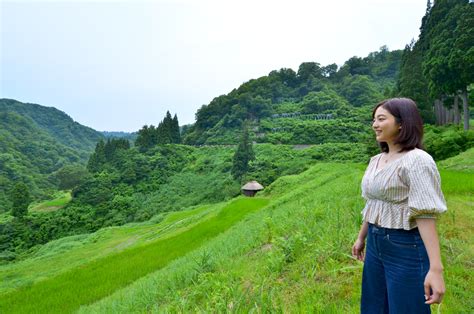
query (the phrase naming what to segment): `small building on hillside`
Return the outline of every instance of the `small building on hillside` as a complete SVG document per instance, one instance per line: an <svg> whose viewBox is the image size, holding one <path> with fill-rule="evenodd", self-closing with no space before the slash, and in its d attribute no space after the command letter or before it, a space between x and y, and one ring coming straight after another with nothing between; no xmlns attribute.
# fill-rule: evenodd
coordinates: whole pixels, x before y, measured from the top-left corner
<svg viewBox="0 0 474 314"><path fill-rule="evenodd" d="M241 189L244 195L251 197L255 196L256 193L264 189L264 187L256 181L251 181L247 183L241 188Z"/></svg>

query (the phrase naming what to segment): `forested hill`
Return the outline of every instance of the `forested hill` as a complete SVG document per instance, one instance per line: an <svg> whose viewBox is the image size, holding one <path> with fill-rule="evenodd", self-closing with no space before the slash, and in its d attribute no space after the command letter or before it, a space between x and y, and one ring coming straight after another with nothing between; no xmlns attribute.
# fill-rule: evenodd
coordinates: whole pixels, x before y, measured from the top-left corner
<svg viewBox="0 0 474 314"><path fill-rule="evenodd" d="M389 51L385 45L379 51L371 53L365 58L352 57L339 67L335 64L323 66L316 62L306 62L301 64L296 72L288 68L272 71L266 76L250 80L227 94L214 98L208 105L204 105L197 111L195 124L183 130L184 142L188 144L223 144L236 143L244 121L249 122L255 140L262 142L293 144L304 144L330 142L351 142L359 139L356 133L360 133L363 129L357 116L364 117L368 108L385 97L395 94L397 77L402 56L402 50ZM354 133L332 138L324 132L336 133L341 131L341 124L356 123L346 127Z"/></svg>
<svg viewBox="0 0 474 314"><path fill-rule="evenodd" d="M25 118L30 119L34 122L34 127L38 127L54 140L66 146L77 150L81 152L88 152L84 157L88 158L89 153L93 150L97 141L104 136L91 128L82 125L76 122L65 113L53 107L47 107L36 104L26 103L22 103L15 100L7 99L0 99L0 113L15 113Z"/></svg>
<svg viewBox="0 0 474 314"><path fill-rule="evenodd" d="M28 104L8 99L0 99L0 210L8 207L9 201L7 195L14 182L24 181L30 187L33 195L39 196L49 189L56 189L54 181L51 177L52 173L66 165L74 163L85 164L97 141L103 137L99 132L75 122L66 114L54 108L46 107L34 104Z"/></svg>

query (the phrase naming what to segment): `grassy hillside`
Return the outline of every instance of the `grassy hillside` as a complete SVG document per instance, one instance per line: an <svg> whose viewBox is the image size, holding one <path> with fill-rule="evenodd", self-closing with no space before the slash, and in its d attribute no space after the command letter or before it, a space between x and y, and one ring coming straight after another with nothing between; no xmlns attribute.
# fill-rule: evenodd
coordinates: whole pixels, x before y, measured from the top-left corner
<svg viewBox="0 0 474 314"><path fill-rule="evenodd" d="M467 172L474 173L474 148L470 148L470 149L455 156L440 162L439 163L440 166L446 169L457 170Z"/></svg>
<svg viewBox="0 0 474 314"><path fill-rule="evenodd" d="M57 210L62 208L68 204L71 200L72 199L71 192L69 191L62 191L55 193L52 198L52 199L44 201L45 202L38 202L30 204L28 211L35 211L48 212Z"/></svg>
<svg viewBox="0 0 474 314"><path fill-rule="evenodd" d="M264 199L255 198L251 199L241 198L230 203L219 211L214 217L204 220L184 231L175 233L167 237L163 237L152 243L107 256L61 274L48 280L41 281L30 287L21 288L17 291L3 296L0 302L0 309L11 313L40 312L70 312L82 304L86 304L106 296L117 289L128 284L152 271L161 268L173 260L200 246L204 243L230 227L248 213L265 205L268 201Z"/></svg>
<svg viewBox="0 0 474 314"><path fill-rule="evenodd" d="M269 203L264 207L238 206L239 210L228 216L218 214L235 205L234 201L210 207L199 207L187 212L181 212L143 224L104 229L91 236L63 239L49 244L36 253L38 257L0 268L2 279L0 306L14 312L28 312L29 305L35 303L35 311L46 305L49 312L70 312L82 305L80 312L88 313L119 312L179 312L212 311L247 312L251 311L334 312L357 313L358 307L362 264L350 257L350 249L361 221L360 213L363 203L360 197L360 180L365 166L361 164L318 164L301 174L282 177L268 187L262 195ZM472 263L474 259L473 234L474 177L471 173L447 170L441 170L442 179L449 210L439 221L439 227L447 287L447 293L442 309L444 313L458 313L474 306L470 298L474 291L465 284L472 281ZM219 223L216 227L222 228L223 233L215 234L197 246L179 244L182 239L195 239L199 242L206 227L222 218L233 220L232 226ZM122 280L123 270L132 267L144 270ZM94 281L93 274L107 283L105 291ZM75 299L67 302L69 289L75 291ZM157 262L148 267L150 258Z"/></svg>
<svg viewBox="0 0 474 314"><path fill-rule="evenodd" d="M350 249L359 227L362 204L359 187L363 166L325 164L316 166L300 175L280 178L264 194L273 201L265 209L252 215L245 224L240 224L191 256L180 259L165 268L139 281L92 306L83 307L81 312L88 313L117 312L145 312L229 311L233 312L270 311L358 313L358 307L362 264L350 258ZM439 219L439 228L448 290L442 308L444 313L458 313L474 308L474 304L466 302L473 293L472 288L467 288L466 283L472 281L472 262L474 255L472 238L474 177L470 174L442 171L443 186L450 211ZM206 272L193 273L195 261L206 252L211 252L210 267Z"/></svg>

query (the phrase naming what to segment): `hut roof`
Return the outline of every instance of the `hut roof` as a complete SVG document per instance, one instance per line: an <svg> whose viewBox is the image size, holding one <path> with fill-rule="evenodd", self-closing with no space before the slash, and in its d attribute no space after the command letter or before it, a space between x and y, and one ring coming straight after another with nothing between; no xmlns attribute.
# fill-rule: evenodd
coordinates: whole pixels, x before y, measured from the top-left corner
<svg viewBox="0 0 474 314"><path fill-rule="evenodd" d="M252 181L247 183L240 189L244 190L257 191L263 190L264 188L263 186L256 181Z"/></svg>

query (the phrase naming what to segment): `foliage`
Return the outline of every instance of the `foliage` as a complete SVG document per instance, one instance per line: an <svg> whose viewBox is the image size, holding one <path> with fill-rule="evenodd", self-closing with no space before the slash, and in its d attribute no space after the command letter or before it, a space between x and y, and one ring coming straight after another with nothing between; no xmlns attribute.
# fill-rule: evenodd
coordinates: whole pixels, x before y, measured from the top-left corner
<svg viewBox="0 0 474 314"><path fill-rule="evenodd" d="M57 187L57 180L50 174L69 164L84 164L92 151L96 141L102 137L100 133L76 123L68 116L59 110L32 104L22 103L7 99L0 99L0 212L4 212L11 208L11 202L8 195L16 182L22 181L28 186L31 196L35 199L46 199Z"/></svg>
<svg viewBox="0 0 474 314"><path fill-rule="evenodd" d="M20 182L13 187L11 198L12 198L12 216L22 219L28 212L28 207L31 201L31 200L28 188L24 183Z"/></svg>
<svg viewBox="0 0 474 314"><path fill-rule="evenodd" d="M444 103L445 108L441 108L442 112L453 109L457 113L459 108L454 107L453 102L447 101L450 97L460 96L463 102L464 116L464 130L468 130L469 121L468 87L474 81L474 49L472 45L474 38L474 30L472 26L474 19L474 8L468 0L444 0L436 1L433 6L429 0L426 13L422 20L419 39L406 46L403 55L397 86L397 95L413 98L419 105L425 122L431 123L435 122L434 113L432 103L436 100ZM442 114L438 114L436 118L437 124L445 124L450 121L443 121Z"/></svg>
<svg viewBox="0 0 474 314"><path fill-rule="evenodd" d="M474 146L474 130L464 131L458 126L448 126L440 127L428 126L425 128L424 145L425 148L435 160L443 160L447 158L455 156L464 151Z"/></svg>
<svg viewBox="0 0 474 314"><path fill-rule="evenodd" d="M58 188L61 190L70 190L83 183L87 178L89 174L87 170L83 165L77 164L70 164L62 167L52 175L57 179L58 183Z"/></svg>
<svg viewBox="0 0 474 314"><path fill-rule="evenodd" d="M365 105L372 105L382 100L383 96L381 92L376 89L378 89L373 80L369 76L365 75L351 75L345 77L341 84L339 88L340 93L354 106L359 107Z"/></svg>
<svg viewBox="0 0 474 314"><path fill-rule="evenodd" d="M110 143L121 143L114 140L108 140L110 149L106 159L105 143L97 145L103 153L103 161L95 171L85 177L83 181L72 190L73 200L66 199L59 205L51 205L44 210L39 209L25 217L23 227L19 225L13 228L8 222L4 224L0 223L0 244L6 251L11 252L9 259L17 257L21 259L26 250L37 245L66 236L92 232L104 227L146 220L160 213L179 210L194 205L220 202L236 196L240 193L240 182L233 179L231 175L235 146L202 147L198 148L181 145L160 145L142 154L135 148L127 149ZM256 180L267 186L282 175L299 173L305 170L313 163L323 161L366 161L369 157L363 144L345 143L347 144L326 144L304 148L282 145L260 144L254 145L256 159L250 162L244 180Z"/></svg>
<svg viewBox="0 0 474 314"><path fill-rule="evenodd" d="M181 139L178 119L176 114L172 119L171 114L167 111L165 118L160 122L156 128L152 125L148 127L147 125L138 131L137 137L135 141L135 146L139 147L140 151L144 152L157 145L162 144L180 143Z"/></svg>
<svg viewBox="0 0 474 314"><path fill-rule="evenodd" d="M301 102L301 105L304 113L335 113L337 109L342 109L349 110L349 104L346 99L340 96L332 89L326 87L322 90L317 92L311 92L305 96Z"/></svg>
<svg viewBox="0 0 474 314"><path fill-rule="evenodd" d="M233 157L233 163L231 171L232 174L235 179L239 180L247 173L248 169L249 162L255 159L255 155L252 148L253 144L249 137L249 134L247 126L244 126L244 129L241 140Z"/></svg>
<svg viewBox="0 0 474 314"><path fill-rule="evenodd" d="M323 66L316 62L304 62L299 67L297 73L291 69L284 68L277 71L271 71L268 75L246 82L226 95L222 95L213 99L208 105L204 105L196 112L196 122L193 126L187 127L183 142L187 144L197 145L208 144L236 144L240 141L238 135L244 121L249 120L253 122L255 128L260 128L263 122L276 114L295 113L313 113L328 112L337 113L337 117L349 117L353 109L365 105L373 105L384 97L388 97L395 84L395 79L401 59L401 51L390 51L384 46L378 52L374 52L364 58L354 57L347 61L339 70L335 64ZM279 142L288 143L283 138Z"/></svg>

